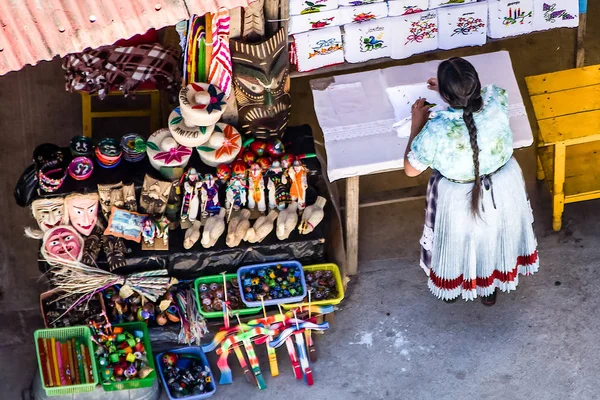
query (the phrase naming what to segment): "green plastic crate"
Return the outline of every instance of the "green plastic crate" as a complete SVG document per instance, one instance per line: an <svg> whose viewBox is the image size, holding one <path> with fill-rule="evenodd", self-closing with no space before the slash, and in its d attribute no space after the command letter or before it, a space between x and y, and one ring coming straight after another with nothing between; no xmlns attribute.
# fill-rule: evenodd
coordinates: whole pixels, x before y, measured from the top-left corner
<svg viewBox="0 0 600 400"><path fill-rule="evenodd" d="M94 356L91 331L88 326L77 326L73 327L48 329L42 329L34 331L34 338L39 371L43 389L45 390L47 396L55 396L75 394L79 393L92 392L98 383L98 375L96 363L92 361L93 383L55 387L46 387L43 376L41 361L39 353L38 338L47 339L55 338L60 341L73 338L78 339L84 339L84 343L90 353L90 360L94 360Z"/></svg>
<svg viewBox="0 0 600 400"><path fill-rule="evenodd" d="M112 382L106 383L102 382L103 389L106 391L113 391L134 389L151 387L157 376L156 373L156 369L153 355L151 347L151 343L147 326L145 322L127 322L129 323L114 324L113 327L122 327L125 332L129 332L131 333L136 330L140 330L144 332L143 342L148 362L147 365L154 370L146 377L142 379L136 379L118 382ZM102 372L102 367L98 364L98 370ZM98 361L96 358L96 364Z"/></svg>
<svg viewBox="0 0 600 400"><path fill-rule="evenodd" d="M223 284L223 275L212 275L210 276L200 277L195 280L194 284L194 288L196 297L197 307L201 315L205 318L223 318L224 314L222 311L205 312L202 309L199 290L199 286L202 284L209 284L214 283ZM251 308L244 308L237 310L230 310L240 315L250 315L259 313L262 309L261 307L255 307ZM228 283L229 282L234 279L238 280L237 274L233 273L231 274L226 274L225 277Z"/></svg>

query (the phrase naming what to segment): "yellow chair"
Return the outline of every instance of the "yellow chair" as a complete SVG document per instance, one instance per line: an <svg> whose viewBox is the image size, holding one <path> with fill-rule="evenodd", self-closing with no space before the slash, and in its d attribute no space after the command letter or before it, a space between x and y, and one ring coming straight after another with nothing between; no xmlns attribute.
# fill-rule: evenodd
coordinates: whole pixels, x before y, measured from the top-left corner
<svg viewBox="0 0 600 400"><path fill-rule="evenodd" d="M553 198L553 230L560 231L562 224L562 216L565 204L600 198L600 65L591 66L530 77L526 78L527 87L532 101L539 129L538 139L537 176L539 180L546 180Z"/></svg>
<svg viewBox="0 0 600 400"><path fill-rule="evenodd" d="M140 117L146 117L150 118L150 122L151 132L158 130L160 127L160 91L156 89L143 89L135 91L136 97L145 95L150 96L150 104L149 108L130 110L92 111L92 97L97 95L84 92L80 92L82 100L82 111L83 135L87 137L92 137L92 122L94 118L117 118ZM112 90L107 94L110 96L124 95L120 90Z"/></svg>

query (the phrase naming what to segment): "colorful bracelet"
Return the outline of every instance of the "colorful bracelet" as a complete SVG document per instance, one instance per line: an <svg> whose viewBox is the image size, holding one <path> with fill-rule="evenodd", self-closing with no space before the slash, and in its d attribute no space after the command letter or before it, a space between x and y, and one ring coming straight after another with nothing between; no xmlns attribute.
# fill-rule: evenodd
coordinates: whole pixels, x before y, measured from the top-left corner
<svg viewBox="0 0 600 400"><path fill-rule="evenodd" d="M67 171L66 169L60 167L61 163L59 160L56 160L48 162L41 167L38 172L39 185L44 191L49 192L54 192L60 188L66 179ZM55 175L58 175L58 177L50 177Z"/></svg>

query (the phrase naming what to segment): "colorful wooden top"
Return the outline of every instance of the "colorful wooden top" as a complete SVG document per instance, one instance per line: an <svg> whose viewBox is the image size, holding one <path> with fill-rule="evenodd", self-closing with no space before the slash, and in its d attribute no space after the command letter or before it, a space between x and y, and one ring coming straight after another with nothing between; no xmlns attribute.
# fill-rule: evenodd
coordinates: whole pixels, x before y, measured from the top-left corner
<svg viewBox="0 0 600 400"><path fill-rule="evenodd" d="M586 67L529 77L526 78L527 87L530 94L539 128L538 146L547 146L559 142L569 142L565 144L577 144L600 139L600 65Z"/></svg>

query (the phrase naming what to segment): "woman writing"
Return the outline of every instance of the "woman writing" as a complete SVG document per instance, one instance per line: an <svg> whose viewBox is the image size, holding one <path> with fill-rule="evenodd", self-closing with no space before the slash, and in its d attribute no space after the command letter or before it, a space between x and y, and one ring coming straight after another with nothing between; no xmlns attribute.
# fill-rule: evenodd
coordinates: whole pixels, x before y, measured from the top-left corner
<svg viewBox="0 0 600 400"><path fill-rule="evenodd" d="M493 84L482 89L477 72L469 62L460 58L450 58L439 65L437 77L428 81L430 89L437 90L450 107L445 111L431 113L425 99L420 99L413 105L411 133L404 162L406 175L415 177L431 167L433 171L428 187L425 224L421 242L421 266L429 277L428 285L433 294L447 302L461 297L466 300L472 300L479 296L485 305L495 305L497 289L508 292L517 288L519 274L528 275L538 271L537 243L533 229L533 217L527 196L521 169L513 157L512 134L509 125L507 93Z"/></svg>

